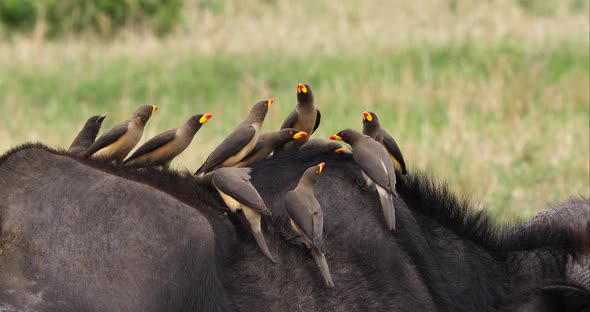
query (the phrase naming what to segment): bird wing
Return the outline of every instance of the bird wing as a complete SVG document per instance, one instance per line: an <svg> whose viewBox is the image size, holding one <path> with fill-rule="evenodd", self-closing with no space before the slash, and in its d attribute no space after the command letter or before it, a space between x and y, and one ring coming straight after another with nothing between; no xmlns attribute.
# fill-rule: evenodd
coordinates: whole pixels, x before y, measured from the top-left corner
<svg viewBox="0 0 590 312"><path fill-rule="evenodd" d="M309 134L311 134L316 131L317 128L319 127L321 118L321 114L319 110L317 109L316 108L317 115L316 113L316 118L314 127L312 133Z"/></svg>
<svg viewBox="0 0 590 312"><path fill-rule="evenodd" d="M391 135L390 135L382 130L384 132L383 135L383 143L387 150L396 160L400 165L402 170L402 174L406 174L407 173L406 166L403 156L400 149L396 142Z"/></svg>
<svg viewBox="0 0 590 312"><path fill-rule="evenodd" d="M257 191L250 182L250 168L221 168L212 172L212 178L213 182L221 191L247 207L255 210L264 215L271 215L270 211Z"/></svg>
<svg viewBox="0 0 590 312"><path fill-rule="evenodd" d="M151 152L159 148L172 141L176 137L176 133L177 129L171 129L156 136L152 138L139 147L131 156L124 161L124 164L134 159Z"/></svg>
<svg viewBox="0 0 590 312"><path fill-rule="evenodd" d="M212 168L218 165L233 155L237 153L249 143L256 134L256 129L251 125L244 128L240 127L236 129L212 152L203 165L199 168L195 174L199 174L202 172L208 172Z"/></svg>
<svg viewBox="0 0 590 312"><path fill-rule="evenodd" d="M298 115L296 111L294 109L287 117L281 126L280 129L289 128L293 128L298 118Z"/></svg>
<svg viewBox="0 0 590 312"><path fill-rule="evenodd" d="M86 152L86 156L90 156L105 147L113 143L123 136L128 130L129 121L126 121L119 124L108 130L91 145Z"/></svg>
<svg viewBox="0 0 590 312"><path fill-rule="evenodd" d="M323 213L319 204L315 198L314 197L313 210L313 217L312 215L313 223L313 233L314 245L319 246L321 246L322 242L323 226Z"/></svg>
<svg viewBox="0 0 590 312"><path fill-rule="evenodd" d="M386 190L391 193L394 184L391 184L391 175L393 175L395 180L395 173L388 154L384 147L379 143L372 139L368 139L358 143L353 148L353 158L367 176L377 184Z"/></svg>
<svg viewBox="0 0 590 312"><path fill-rule="evenodd" d="M316 231L322 231L323 227L323 216L319 218L313 214L315 210L315 204L319 210L319 204L315 198L312 199L297 191L291 191L286 194L285 201L285 207L287 212L292 220L297 226L301 230L301 234L306 241L316 250L320 251L321 243L321 235L316 236ZM316 224L319 220L321 224Z"/></svg>
<svg viewBox="0 0 590 312"><path fill-rule="evenodd" d="M249 158L256 154L259 151L264 147L264 141L260 136L256 144L252 150L244 157L244 160Z"/></svg>

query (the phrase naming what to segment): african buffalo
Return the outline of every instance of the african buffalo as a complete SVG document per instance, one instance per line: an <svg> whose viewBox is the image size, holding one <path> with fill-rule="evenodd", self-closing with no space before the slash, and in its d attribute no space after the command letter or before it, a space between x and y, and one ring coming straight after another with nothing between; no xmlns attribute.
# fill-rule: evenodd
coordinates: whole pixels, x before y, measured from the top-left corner
<svg viewBox="0 0 590 312"><path fill-rule="evenodd" d="M55 151L39 145L27 145L8 152L0 161L0 310L63 311L229 311L576 311L590 308L590 284L586 265L590 252L590 210L588 199L567 202L563 206L516 227L496 225L481 211L474 211L466 201L459 200L442 185L415 171L398 177L396 206L397 230L390 232L383 220L377 192L362 189L355 183L360 171L349 155L328 155L315 152L282 153L253 167L252 182L273 213L262 222L269 250L277 257L278 263L270 263L258 249L243 218L223 213L224 204L210 186L193 178L190 173L152 170L137 171L72 158L62 151ZM304 170L324 160L327 166L313 189L324 212L324 246L335 288L326 288L309 252L293 235L283 204L284 195L294 187Z"/></svg>

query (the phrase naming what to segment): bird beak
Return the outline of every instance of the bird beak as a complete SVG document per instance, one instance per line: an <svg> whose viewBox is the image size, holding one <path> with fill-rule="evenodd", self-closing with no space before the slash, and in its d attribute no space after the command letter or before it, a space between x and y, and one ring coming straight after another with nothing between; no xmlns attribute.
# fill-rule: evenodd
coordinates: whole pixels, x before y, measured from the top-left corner
<svg viewBox="0 0 590 312"><path fill-rule="evenodd" d="M297 139L307 137L308 135L309 134L303 131L299 131L301 132L298 132L293 135L293 139Z"/></svg>
<svg viewBox="0 0 590 312"><path fill-rule="evenodd" d="M330 136L330 140L342 141L342 138L339 136L335 134L335 135Z"/></svg>
<svg viewBox="0 0 590 312"><path fill-rule="evenodd" d="M206 113L206 114L202 116L199 120L199 123L202 124L203 124L209 120L213 115L209 113Z"/></svg>
<svg viewBox="0 0 590 312"><path fill-rule="evenodd" d="M364 112L363 115L364 116L364 120L366 120L370 122L372 121L372 115L370 113L366 112Z"/></svg>
<svg viewBox="0 0 590 312"><path fill-rule="evenodd" d="M273 104L274 102L274 99L272 98L270 99L269 99L267 103L269 109Z"/></svg>
<svg viewBox="0 0 590 312"><path fill-rule="evenodd" d="M298 89L297 87L298 93L307 93L307 89L305 85L301 84L298 84Z"/></svg>
<svg viewBox="0 0 590 312"><path fill-rule="evenodd" d="M98 123L102 123L105 118L107 117L107 113L106 113L99 115L96 122Z"/></svg>
<svg viewBox="0 0 590 312"><path fill-rule="evenodd" d="M318 167L319 168L318 171L319 173L317 174L321 174L325 165L325 162L323 162L319 164Z"/></svg>
<svg viewBox="0 0 590 312"><path fill-rule="evenodd" d="M158 110L158 106L157 105L153 105L152 108L151 114L152 112L152 114Z"/></svg>
<svg viewBox="0 0 590 312"><path fill-rule="evenodd" d="M343 148L339 148L333 151L336 153L339 154L345 154L349 151L346 148L342 147Z"/></svg>

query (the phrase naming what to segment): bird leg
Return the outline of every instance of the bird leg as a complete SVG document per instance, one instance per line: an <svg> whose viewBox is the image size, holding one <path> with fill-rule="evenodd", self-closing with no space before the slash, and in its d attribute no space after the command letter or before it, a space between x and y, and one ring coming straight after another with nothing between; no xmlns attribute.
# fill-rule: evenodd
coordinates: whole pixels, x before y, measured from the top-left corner
<svg viewBox="0 0 590 312"><path fill-rule="evenodd" d="M250 226L251 231L255 239L258 246L263 253L271 262L276 263L277 261L271 254L268 248L263 235L261 228L261 214L254 210L246 207L243 207L242 211L248 222Z"/></svg>

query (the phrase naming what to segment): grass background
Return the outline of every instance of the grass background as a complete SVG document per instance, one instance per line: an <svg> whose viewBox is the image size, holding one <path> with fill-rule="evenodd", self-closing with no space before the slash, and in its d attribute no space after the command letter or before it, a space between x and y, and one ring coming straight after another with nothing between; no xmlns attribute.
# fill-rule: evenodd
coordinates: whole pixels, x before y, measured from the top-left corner
<svg viewBox="0 0 590 312"><path fill-rule="evenodd" d="M276 130L295 104L296 86L299 82L311 84L324 119L315 137L326 137L346 127L360 128L363 110L377 111L384 126L398 141L410 168L424 170L449 182L452 189L484 208L495 218L528 218L548 204L574 195L590 196L590 94L589 17L587 1L416 1L323 1L251 0L241 1L191 0L184 6L180 29L163 39L131 30L108 42L89 35L46 41L40 24L31 36L13 37L0 42L0 152L25 141L40 141L51 146L67 147L88 116L108 111L103 130L127 118L136 107L147 103L161 106L146 127L142 142L160 132L178 126L195 113L213 112L214 116L200 131L189 148L173 162L173 166L196 169L221 140L244 118L254 101L273 96L276 100L263 126L264 131Z"/></svg>

